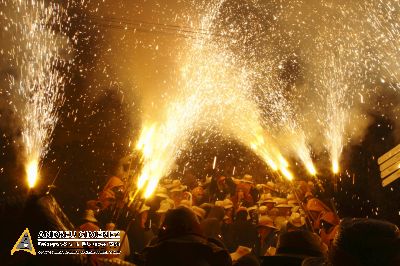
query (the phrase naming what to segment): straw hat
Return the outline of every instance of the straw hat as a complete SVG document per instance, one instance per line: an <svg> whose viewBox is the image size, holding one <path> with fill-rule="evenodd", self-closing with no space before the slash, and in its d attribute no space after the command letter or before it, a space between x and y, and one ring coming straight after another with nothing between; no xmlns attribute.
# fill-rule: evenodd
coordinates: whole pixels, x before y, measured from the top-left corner
<svg viewBox="0 0 400 266"><path fill-rule="evenodd" d="M192 205L190 201L185 199L186 200L181 200L180 204L179 205L179 206L183 206L189 208L193 207L190 205Z"/></svg>
<svg viewBox="0 0 400 266"><path fill-rule="evenodd" d="M97 223L98 222L96 218L95 219L95 214L93 210L89 209L87 210L85 210L83 218L86 221Z"/></svg>
<svg viewBox="0 0 400 266"><path fill-rule="evenodd" d="M159 209L155 212L160 213L165 213L170 209L173 207L173 201L171 204L171 201L167 199L166 200L162 200L160 203L160 205Z"/></svg>
<svg viewBox="0 0 400 266"><path fill-rule="evenodd" d="M274 229L277 229L277 226L276 228L272 219L266 215L264 215L260 217L259 220L257 227L266 227Z"/></svg>
<svg viewBox="0 0 400 266"><path fill-rule="evenodd" d="M238 247L234 253L230 253L230 254L232 261L236 261L240 259L241 257L245 256L251 252L252 250L251 248L243 246L238 246Z"/></svg>
<svg viewBox="0 0 400 266"><path fill-rule="evenodd" d="M177 192L184 191L187 187L182 184L180 180L176 179L174 180L173 180L171 184L168 186L170 190L170 192Z"/></svg>
<svg viewBox="0 0 400 266"><path fill-rule="evenodd" d="M230 199L226 199L223 201L223 205L224 209L228 209L233 208L233 203Z"/></svg>
<svg viewBox="0 0 400 266"><path fill-rule="evenodd" d="M298 213L296 212L294 212L294 214L293 212L289 218L289 222L296 227L299 227L304 226L305 222L305 218Z"/></svg>
<svg viewBox="0 0 400 266"><path fill-rule="evenodd" d="M266 214L268 209L267 206L261 206L260 205L259 210L260 215Z"/></svg>
<svg viewBox="0 0 400 266"><path fill-rule="evenodd" d="M253 184L253 177L251 175L245 174L243 178L240 180L243 182Z"/></svg>
<svg viewBox="0 0 400 266"><path fill-rule="evenodd" d="M274 220L274 224L277 228L277 229L281 230L280 229L285 222L286 222L286 218L282 216L277 216Z"/></svg>
<svg viewBox="0 0 400 266"><path fill-rule="evenodd" d="M282 198L277 197L273 198L273 200L277 205L286 204L287 204L287 200L283 198Z"/></svg>
<svg viewBox="0 0 400 266"><path fill-rule="evenodd" d="M191 208L194 213L199 217L202 219L204 219L206 214L206 211L203 209L197 206L192 206Z"/></svg>
<svg viewBox="0 0 400 266"><path fill-rule="evenodd" d="M294 194L291 193L287 195L287 199L288 201L291 200L295 200L296 199Z"/></svg>
<svg viewBox="0 0 400 266"><path fill-rule="evenodd" d="M216 206L223 207L224 207L224 201L217 200L217 202L216 200L214 205Z"/></svg>
<svg viewBox="0 0 400 266"><path fill-rule="evenodd" d="M162 198L168 198L168 194L166 193L168 193L167 189L161 186L159 186L156 191L155 196Z"/></svg>
<svg viewBox="0 0 400 266"><path fill-rule="evenodd" d="M266 188L270 189L271 190L275 190L275 185L272 181L268 181L266 184Z"/></svg>
<svg viewBox="0 0 400 266"><path fill-rule="evenodd" d="M258 209L257 205L253 205L255 206L252 206L248 208L247 209L248 212L253 211Z"/></svg>

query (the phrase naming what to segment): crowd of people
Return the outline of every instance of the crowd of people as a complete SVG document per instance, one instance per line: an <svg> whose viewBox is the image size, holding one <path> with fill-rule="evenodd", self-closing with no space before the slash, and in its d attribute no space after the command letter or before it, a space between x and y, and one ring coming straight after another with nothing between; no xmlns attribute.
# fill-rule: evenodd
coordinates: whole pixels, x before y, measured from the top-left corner
<svg viewBox="0 0 400 266"><path fill-rule="evenodd" d="M129 204L129 197L127 193L127 182L116 176L111 177L97 199L88 201L83 221L80 230L121 230L123 236L119 255L93 256L89 259L92 265L99 265L111 260L140 265L372 265L400 265L400 233L396 225L387 222L368 219L340 219L333 206L329 206L315 196L316 188L313 182L300 181L280 184L270 181L263 183L256 183L252 176L247 174L242 177L228 177L216 174L191 185L178 178L174 179L163 178L151 198Z"/></svg>

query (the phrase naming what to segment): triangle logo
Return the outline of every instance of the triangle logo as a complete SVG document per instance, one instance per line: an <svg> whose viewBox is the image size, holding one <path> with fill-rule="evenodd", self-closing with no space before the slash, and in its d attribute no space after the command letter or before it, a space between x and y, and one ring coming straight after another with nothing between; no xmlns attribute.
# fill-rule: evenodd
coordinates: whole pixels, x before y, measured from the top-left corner
<svg viewBox="0 0 400 266"><path fill-rule="evenodd" d="M26 228L21 235L11 251L11 255L12 255L17 251L25 251L31 253L32 255L36 255L35 249L32 243L32 241L28 228Z"/></svg>

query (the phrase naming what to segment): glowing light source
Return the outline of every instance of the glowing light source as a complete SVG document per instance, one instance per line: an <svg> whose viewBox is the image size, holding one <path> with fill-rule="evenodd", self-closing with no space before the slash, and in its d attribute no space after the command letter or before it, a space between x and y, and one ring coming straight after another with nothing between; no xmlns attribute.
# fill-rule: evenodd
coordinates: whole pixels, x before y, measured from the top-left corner
<svg viewBox="0 0 400 266"><path fill-rule="evenodd" d="M306 163L306 168L309 173L314 176L318 173L317 172L312 162L308 162L310 163Z"/></svg>
<svg viewBox="0 0 400 266"><path fill-rule="evenodd" d="M34 160L29 161L27 165L26 166L26 170L27 180L29 188L33 188L36 184L39 177L38 168L38 162L36 159L32 159Z"/></svg>
<svg viewBox="0 0 400 266"><path fill-rule="evenodd" d="M338 174L339 172L339 165L338 160L333 160L332 163L332 171L334 174Z"/></svg>

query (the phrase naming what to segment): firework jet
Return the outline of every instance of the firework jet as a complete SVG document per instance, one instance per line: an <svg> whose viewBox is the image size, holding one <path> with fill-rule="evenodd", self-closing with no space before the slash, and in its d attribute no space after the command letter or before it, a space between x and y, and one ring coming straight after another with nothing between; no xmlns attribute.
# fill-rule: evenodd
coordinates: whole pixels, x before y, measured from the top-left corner
<svg viewBox="0 0 400 266"><path fill-rule="evenodd" d="M68 62L61 57L61 52L70 52L68 40L64 35L60 36L62 17L64 13L60 6L56 4L45 5L44 1L27 1L14 0L10 1L1 1L2 5L7 8L7 12L1 12L7 23L4 29L11 35L12 49L8 52L16 75L9 78L10 88L9 93L15 96L14 108L21 121L22 140L25 151L25 162L27 178L29 187L34 187L39 176L39 166L41 161L47 153L52 134L58 119L58 112L64 101L64 86L66 78L61 69L65 68Z"/></svg>

